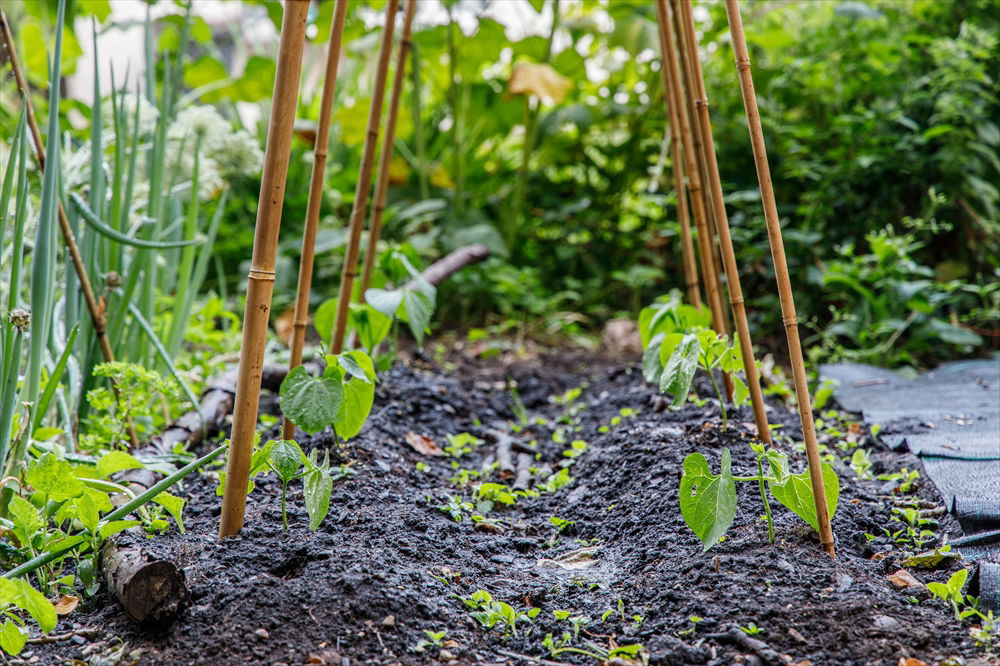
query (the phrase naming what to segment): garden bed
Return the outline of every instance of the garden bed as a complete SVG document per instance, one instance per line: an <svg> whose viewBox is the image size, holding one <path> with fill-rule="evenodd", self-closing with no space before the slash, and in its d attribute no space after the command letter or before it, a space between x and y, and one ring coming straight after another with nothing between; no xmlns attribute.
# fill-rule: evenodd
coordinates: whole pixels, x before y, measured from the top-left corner
<svg viewBox="0 0 1000 666"><path fill-rule="evenodd" d="M838 463L842 495L833 523L839 558L825 556L814 533L794 515L776 506L776 543L769 545L756 485L740 484L740 510L726 539L707 553L683 521L678 506L678 481L683 457L700 450L716 469L723 445L731 450L735 473L750 473L755 460L749 446L753 424L749 407L734 411L730 429L722 433L714 403L670 412L654 387L643 382L638 366L568 355L510 363L460 360L447 374L420 360L398 365L383 377L368 426L341 449L325 434L299 441L305 451L320 446L357 473L334 485L330 514L316 533L309 533L298 481L290 486L289 531L282 530L278 483L273 475L259 479L248 500L246 526L238 538L216 541L220 504L213 475L201 475L184 487L186 535L174 530L150 543L183 565L192 594L186 608L171 626L137 626L105 592L62 620L54 635L76 632L64 640L29 645L21 658L36 664L78 659L92 663L191 664L274 664L551 663L598 663L584 654L565 652L552 659L542 639L574 631L569 620L556 620L553 610L591 618L571 644L586 649L584 639L604 648L642 644L651 664L895 664L906 658L967 664L982 654L945 605L918 588L899 589L887 577L902 566L897 554L871 557L885 546L864 537L890 525L892 499L884 481L859 481L850 468ZM473 490L452 485L454 457L422 455L406 442L408 433L427 436L444 447L447 434L472 433L486 442L459 460L460 467L476 471L493 451L496 428L510 433L517 442L537 441L538 465L558 469L574 439L588 443L570 468L571 484L483 514L502 522L475 526L466 509L460 522L439 508L456 495L469 502ZM502 627L485 630L462 601L481 589L518 610L542 609L533 621L517 622L517 635L504 638ZM873 448L874 472L920 467L915 458ZM794 440L800 435L796 413L772 402L769 419ZM517 418L507 386L508 373L516 382L531 423L520 432L510 432ZM929 482L917 481L914 490L928 506L940 502ZM957 533L957 524L944 512L936 529L939 535ZM782 439L796 471L802 469L805 457ZM922 580L946 580L947 570L914 572ZM446 632L435 645L415 646L432 640L425 632ZM573 522L558 530L551 517ZM573 400L566 392L580 385L582 392Z"/></svg>

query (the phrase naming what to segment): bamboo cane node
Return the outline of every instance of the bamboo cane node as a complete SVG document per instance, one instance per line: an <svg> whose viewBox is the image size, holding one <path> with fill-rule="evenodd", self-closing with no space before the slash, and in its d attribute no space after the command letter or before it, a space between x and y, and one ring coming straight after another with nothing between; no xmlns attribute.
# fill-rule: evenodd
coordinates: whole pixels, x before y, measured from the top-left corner
<svg viewBox="0 0 1000 666"><path fill-rule="evenodd" d="M708 98L700 98L694 100L694 105L697 107L706 107L706 108L710 106Z"/></svg>
<svg viewBox="0 0 1000 666"><path fill-rule="evenodd" d="M785 328L791 328L797 326L797 316L793 315L787 317L783 317L783 321Z"/></svg>
<svg viewBox="0 0 1000 666"><path fill-rule="evenodd" d="M730 302L732 306L742 305L745 304L745 300L743 296L733 297L731 295Z"/></svg>
<svg viewBox="0 0 1000 666"><path fill-rule="evenodd" d="M274 282L276 275L274 271L259 269L250 269L248 276L249 280L267 281Z"/></svg>
<svg viewBox="0 0 1000 666"><path fill-rule="evenodd" d="M736 63L738 70L742 71L746 71L750 70L751 66L749 57L736 57Z"/></svg>

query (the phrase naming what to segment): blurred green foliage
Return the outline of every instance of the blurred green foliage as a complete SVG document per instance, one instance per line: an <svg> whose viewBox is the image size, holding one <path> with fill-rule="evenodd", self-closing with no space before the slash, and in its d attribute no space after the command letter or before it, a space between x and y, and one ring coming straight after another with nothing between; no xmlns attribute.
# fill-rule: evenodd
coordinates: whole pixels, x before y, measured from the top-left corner
<svg viewBox="0 0 1000 666"><path fill-rule="evenodd" d="M535 0L511 21L512 10L494 2L440 2L419 11L398 129L384 236L386 246L405 243L426 261L464 244L484 241L495 256L441 284L436 319L443 325L529 329L533 334L573 335L598 328L608 316L637 316L641 303L683 283L674 197L663 147L665 124L653 6L648 2ZM1000 311L1000 139L997 70L1000 8L994 0L915 0L904 2L844 0L833 2L741 2L799 312L817 357L919 365L997 348ZM722 3L695 4L720 167L755 341L780 350L781 322L740 92ZM351 2L337 94L313 298L316 305L334 295L362 145L384 1ZM214 104L235 126L240 124L237 102L259 106L261 122L248 129L263 143L277 41L250 45L235 26L208 26L195 5L183 75L186 104ZM275 312L280 312L293 298L321 81L307 72L322 68L333 2L315 4L285 204ZM249 257L259 183L254 178L232 179L207 284L223 294L241 290ZM507 93L507 84L517 63L547 64L572 84L562 100ZM156 20L158 82L165 74L166 53L181 43L183 6L160 0L174 14ZM11 3L21 41L47 28L47 3ZM247 12L280 25L280 3L247 0ZM106 3L74 1L72 12L109 24ZM6 97L1 114L6 126L17 108ZM71 68L74 39L63 53ZM555 32L549 28L554 6L559 16ZM86 141L86 130L76 129L73 140ZM86 106L66 104L87 118ZM35 77L45 68L28 62Z"/></svg>

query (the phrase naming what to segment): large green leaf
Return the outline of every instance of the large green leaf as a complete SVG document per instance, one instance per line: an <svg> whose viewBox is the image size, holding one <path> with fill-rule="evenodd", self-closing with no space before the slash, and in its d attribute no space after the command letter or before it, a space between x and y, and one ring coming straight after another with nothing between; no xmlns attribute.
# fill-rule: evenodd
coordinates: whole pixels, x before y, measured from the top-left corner
<svg viewBox="0 0 1000 666"><path fill-rule="evenodd" d="M289 481L298 473L303 463L304 459L301 449L296 442L288 440L279 440L274 443L270 450L270 462L272 467L278 475L284 481Z"/></svg>
<svg viewBox="0 0 1000 666"><path fill-rule="evenodd" d="M310 463L313 468L306 476L304 480L304 495L306 507L309 518L309 529L315 531L329 512L330 496L332 491L333 481L329 473L329 453L325 452L323 463L317 464L317 451L315 448L310 455Z"/></svg>
<svg viewBox="0 0 1000 666"><path fill-rule="evenodd" d="M0 578L0 598L5 603L9 603L27 612L39 625L43 632L49 632L56 626L57 618L53 605L42 593L35 589L24 579L12 579Z"/></svg>
<svg viewBox="0 0 1000 666"><path fill-rule="evenodd" d="M720 541L734 520L737 506L735 483L731 470L731 456L728 449L723 449L720 475L713 475L706 459L701 453L693 453L687 456L683 463L683 474L680 484L680 503L682 515L686 523L702 542L704 552Z"/></svg>
<svg viewBox="0 0 1000 666"><path fill-rule="evenodd" d="M28 637L27 632L23 632L12 620L7 619L0 629L0 649L11 655L18 655L22 650Z"/></svg>
<svg viewBox="0 0 1000 666"><path fill-rule="evenodd" d="M371 358L362 351L350 351L338 357L327 356L328 364L336 357L338 366L345 369L352 377L343 384L343 397L335 418L334 425L337 434L346 439L356 436L362 429L372 409L374 398L375 369Z"/></svg>
<svg viewBox="0 0 1000 666"><path fill-rule="evenodd" d="M405 319L418 345L422 346L424 338L429 326L434 307L434 296L415 289L403 289L403 306L405 314Z"/></svg>
<svg viewBox="0 0 1000 666"><path fill-rule="evenodd" d="M806 522L815 530L819 530L813 493L808 468L800 474L787 476L782 482L769 482L770 491L777 501L792 511ZM833 516L836 510L839 497L839 480L836 473L830 465L824 462L821 465L824 488L829 515Z"/></svg>
<svg viewBox="0 0 1000 666"><path fill-rule="evenodd" d="M29 465L26 475L27 482L38 491L44 494L48 499L58 502L80 496L84 491L84 484L74 474L72 468L68 462L50 453Z"/></svg>
<svg viewBox="0 0 1000 666"><path fill-rule="evenodd" d="M288 373L281 385L279 395L279 403L284 414L305 431L311 433L318 432L334 422L343 398L343 389L339 377L325 376L318 378L310 376L304 366L298 366Z"/></svg>
<svg viewBox="0 0 1000 666"><path fill-rule="evenodd" d="M665 364L660 380L660 391L670 393L673 397L672 407L676 408L682 406L687 399L691 384L698 366L698 356L700 349L698 337L694 334L689 334L684 336L671 353ZM663 358L663 351L666 347L666 339L661 354Z"/></svg>
<svg viewBox="0 0 1000 666"><path fill-rule="evenodd" d="M663 332L655 334L644 347L642 362L642 369L644 378L649 382L658 384L662 373L662 366L660 360L660 351L665 335Z"/></svg>
<svg viewBox="0 0 1000 666"><path fill-rule="evenodd" d="M350 324L357 331L359 340L362 346L370 352L388 335L391 330L393 318L384 314L368 304L352 304L350 311Z"/></svg>

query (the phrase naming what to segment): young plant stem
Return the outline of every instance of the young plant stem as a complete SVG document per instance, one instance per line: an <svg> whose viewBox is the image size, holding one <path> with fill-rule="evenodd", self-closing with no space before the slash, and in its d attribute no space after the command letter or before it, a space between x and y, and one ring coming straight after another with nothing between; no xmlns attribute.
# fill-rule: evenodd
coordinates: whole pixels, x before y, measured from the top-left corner
<svg viewBox="0 0 1000 666"><path fill-rule="evenodd" d="M749 390L758 438L767 443L771 443L771 434L766 414L764 400L758 376L740 278L731 236L712 133L708 99L697 49L696 36L690 4L683 0L670 0L672 9L681 26L683 49L691 66L698 120L701 128L702 146L715 213L716 226L724 264L730 303L740 346L747 386Z"/></svg>
<svg viewBox="0 0 1000 666"><path fill-rule="evenodd" d="M663 64L671 90L671 99L681 102L677 105L677 115L679 119L686 173L688 177L690 200L698 232L703 282L712 315L713 329L720 334L726 334L726 329L717 275L713 269L712 256L712 239L708 232L707 217L691 124L686 103L686 95L682 88L680 69L678 65L673 33L669 28L667 11L665 0L657 0L656 9L664 51L663 56Z"/></svg>
<svg viewBox="0 0 1000 666"><path fill-rule="evenodd" d="M726 401L715 378L713 369L709 368L707 373L711 381L713 387L719 400L722 420L722 427L724 431L728 428L728 423L726 406Z"/></svg>
<svg viewBox="0 0 1000 666"><path fill-rule="evenodd" d="M774 537L773 522L770 505L767 497L763 467L763 462L764 456L758 453L757 457L758 479L759 489L762 501L764 506L768 530L769 543L774 543Z"/></svg>
<svg viewBox="0 0 1000 666"><path fill-rule="evenodd" d="M799 334L793 293L785 255L781 231L752 76L749 56L739 8L737 0L726 0L726 7L756 167L775 272L802 428L804 439L821 543L826 552L835 557L835 548L824 486L806 373Z"/></svg>
<svg viewBox="0 0 1000 666"><path fill-rule="evenodd" d="M332 21L316 137L305 225L302 238L296 298L294 308L292 338L290 348L289 371L301 364L306 328L308 323L309 303L314 262L316 238L323 192L333 102L342 48L342 40L348 0L337 0ZM295 424L285 416L282 428L282 437L287 440L294 439Z"/></svg>
<svg viewBox="0 0 1000 666"><path fill-rule="evenodd" d="M288 525L286 509L287 489L290 480L282 479L281 502L281 508L283 528L284 530L288 530Z"/></svg>
<svg viewBox="0 0 1000 666"><path fill-rule="evenodd" d="M232 441L229 454L219 533L220 538L235 535L243 526L246 497L254 436L256 429L264 352L275 273L275 266L281 215L296 108L303 49L310 0L287 0L284 6L274 90L265 154L253 250L249 275L233 418Z"/></svg>
<svg viewBox="0 0 1000 666"><path fill-rule="evenodd" d="M393 154L393 145L400 102L405 79L406 62L411 43L411 31L417 0L408 0L405 13L401 38L397 58L397 63L386 122L381 154L379 161L379 172L376 180L374 204L369 229L369 233L358 298L358 303L365 303L365 293L370 285L377 248L381 233L383 216L386 207L390 176L390 167Z"/></svg>
<svg viewBox="0 0 1000 666"><path fill-rule="evenodd" d="M372 98L368 116L367 127L360 168L350 220L349 233L338 296L334 328L330 341L330 353L337 354L342 352L354 282L356 277L360 242L368 200L370 195L371 176L379 130L379 125L385 93L387 73L399 0L389 0L386 12L386 18L382 36Z"/></svg>

